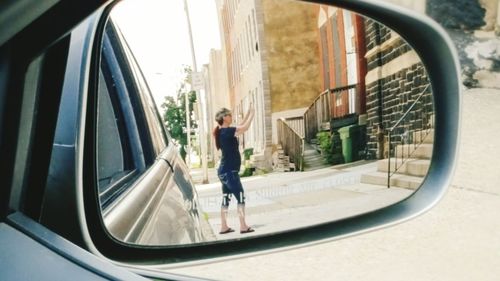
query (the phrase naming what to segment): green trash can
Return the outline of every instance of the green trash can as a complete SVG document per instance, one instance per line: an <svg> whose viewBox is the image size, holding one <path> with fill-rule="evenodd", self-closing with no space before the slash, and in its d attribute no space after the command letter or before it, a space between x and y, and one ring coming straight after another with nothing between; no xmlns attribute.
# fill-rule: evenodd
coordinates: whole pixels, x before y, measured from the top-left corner
<svg viewBox="0 0 500 281"><path fill-rule="evenodd" d="M351 125L349 126L343 127L338 130L342 143L342 153L344 157L344 163L349 163L353 161L352 144L351 128L355 126L356 125Z"/></svg>
<svg viewBox="0 0 500 281"><path fill-rule="evenodd" d="M364 159L365 155L364 156L366 145L366 125L354 125L349 128L349 136L351 140L352 146L352 161L357 161L363 159Z"/></svg>

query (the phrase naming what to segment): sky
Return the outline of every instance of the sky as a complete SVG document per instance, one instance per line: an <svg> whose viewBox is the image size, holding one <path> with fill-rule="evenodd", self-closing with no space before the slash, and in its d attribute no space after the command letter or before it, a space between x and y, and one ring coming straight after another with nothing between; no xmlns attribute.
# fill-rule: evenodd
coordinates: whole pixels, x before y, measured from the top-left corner
<svg viewBox="0 0 500 281"><path fill-rule="evenodd" d="M112 17L118 24L127 41L147 80L156 102L160 106L166 95L176 96L177 91L183 78L182 71L184 65L192 66L192 59L186 14L184 8L184 0L125 0L116 6L112 13ZM220 49L220 40L215 0L187 0L193 35L197 65L197 71L201 70L203 65L208 63L210 49Z"/></svg>

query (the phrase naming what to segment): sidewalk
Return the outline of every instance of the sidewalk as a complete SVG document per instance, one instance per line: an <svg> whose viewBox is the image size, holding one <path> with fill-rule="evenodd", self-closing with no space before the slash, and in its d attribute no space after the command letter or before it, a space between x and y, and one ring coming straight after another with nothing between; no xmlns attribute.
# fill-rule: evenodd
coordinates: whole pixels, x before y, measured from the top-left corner
<svg viewBox="0 0 500 281"><path fill-rule="evenodd" d="M376 161L360 161L353 163L304 172L277 172L259 176L241 178L245 190L247 223L257 231L245 236L258 235L312 225L356 215L386 206L402 199L411 194L413 190L398 188L389 189L384 186L364 184L360 183L361 174L367 173L377 170ZM219 236L220 225L221 185L217 180L213 183L196 185L201 209L205 216L209 218L209 222L218 239L237 238L240 234L236 232ZM235 202L231 202L228 219L228 224L233 228L237 229L239 225ZM200 171L195 170L191 173L196 179ZM209 174L213 175L216 171L212 170Z"/></svg>

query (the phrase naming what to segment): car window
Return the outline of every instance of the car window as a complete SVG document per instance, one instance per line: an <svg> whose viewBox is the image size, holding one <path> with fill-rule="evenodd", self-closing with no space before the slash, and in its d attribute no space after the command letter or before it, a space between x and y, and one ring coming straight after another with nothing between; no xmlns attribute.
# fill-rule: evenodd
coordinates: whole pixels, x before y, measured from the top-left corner
<svg viewBox="0 0 500 281"><path fill-rule="evenodd" d="M154 102L151 96L150 90L138 65L125 39L120 35L121 33L115 31L123 48L124 54L130 66L131 78L133 79L136 86L137 93L140 98L141 104L144 110L145 120L148 125L147 127L151 136L155 154L158 155L165 149L168 143L167 138L163 124L159 116ZM108 29L117 28L112 23L111 18Z"/></svg>
<svg viewBox="0 0 500 281"><path fill-rule="evenodd" d="M103 45L100 63L96 118L96 146L98 185L102 207L106 208L111 202L121 194L142 174L150 167L161 152L166 148L168 141L162 126L155 117L155 112L148 99L149 91L141 76L132 56L112 24L108 24L103 39Z"/></svg>
<svg viewBox="0 0 500 281"><path fill-rule="evenodd" d="M97 143L98 183L102 204L105 204L120 188L120 183L124 178L132 176L145 168L144 158L140 152L142 147L138 145L132 146L131 142L138 137L131 119L129 115L129 121L125 119L125 115L115 98L114 104L111 98L102 69L99 76L99 88L97 117ZM127 121L129 125L127 129Z"/></svg>

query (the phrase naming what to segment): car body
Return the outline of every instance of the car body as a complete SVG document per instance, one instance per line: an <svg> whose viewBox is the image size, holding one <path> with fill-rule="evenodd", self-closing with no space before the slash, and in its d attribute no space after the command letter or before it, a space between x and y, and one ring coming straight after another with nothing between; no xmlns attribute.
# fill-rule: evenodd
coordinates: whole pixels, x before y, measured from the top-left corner
<svg viewBox="0 0 500 281"><path fill-rule="evenodd" d="M457 144L459 99L457 61L450 43L439 29L429 22L400 10L362 1L335 1L336 4L367 15L386 24L407 37L408 42L414 46L428 69L435 95L436 113L436 139L431 169L422 187L409 199L365 215L275 234L229 240L223 243L206 242L196 196L186 168L163 127L140 70L119 32L105 22L114 1L24 1L3 4L0 17L7 24L0 38L0 114L2 168L0 173L5 183L0 199L0 238L3 257L11 256L1 265L2 279L16 279L35 274L39 280L53 280L55 275L63 279L108 279L131 280L142 278L122 268L109 265L111 260L147 277L183 279L183 277L150 270L137 264L151 264L185 262L296 246L321 240L338 238L375 229L411 218L433 206L444 194L454 166ZM174 229L162 227L157 221L178 222L182 226ZM157 245L164 243L195 242L181 247ZM99 159L99 154L111 152L115 157ZM162 200L168 201L168 211L161 212ZM430 43L441 52L424 51ZM19 9L28 9L31 13L23 14Z"/></svg>
<svg viewBox="0 0 500 281"><path fill-rule="evenodd" d="M165 244L192 243L207 241L200 227L205 222L198 211L198 200L186 166L180 157L160 118L143 75L123 37L111 19L106 21L104 31L95 37L96 42L103 42L102 52L94 52L85 46L90 43L80 38L91 38L96 26L108 18L94 16L80 24L71 34L67 72L74 73L88 68L87 60L100 61L98 73L90 73L89 84L97 87L97 98L89 101L95 113L92 122L95 127L90 130L96 134L86 134L85 142L92 142L96 151L88 154L96 156L98 198L103 214L103 222L112 236L127 243L160 245ZM80 228L75 220L65 221L52 215L64 210L68 211L73 208L61 203L63 197L76 197L73 183L80 184L72 166L67 164L78 158L79 138L82 131L89 131L79 125L85 117L83 110L84 92L75 76L67 76L65 79L50 166L47 185L48 200L44 205L41 218L44 223L67 234L68 238L73 240L74 229ZM155 194L152 198L143 194Z"/></svg>

